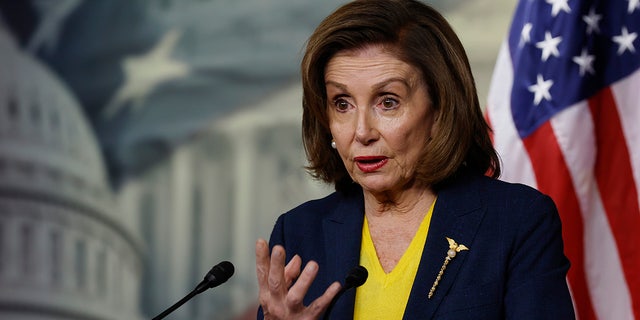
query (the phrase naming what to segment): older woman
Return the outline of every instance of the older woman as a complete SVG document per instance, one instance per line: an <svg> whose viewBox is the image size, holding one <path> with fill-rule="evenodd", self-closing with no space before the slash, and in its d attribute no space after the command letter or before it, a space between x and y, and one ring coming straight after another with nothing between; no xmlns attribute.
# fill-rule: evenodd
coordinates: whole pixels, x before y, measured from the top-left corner
<svg viewBox="0 0 640 320"><path fill-rule="evenodd" d="M569 263L564 255L559 217L551 199L529 187L498 181L500 169L480 108L468 60L460 41L443 17L431 7L412 0L364 0L346 4L324 20L309 39L302 63L303 87L303 139L313 176L335 185L336 192L325 198L308 202L280 216L275 225L269 245L262 239L256 243L256 262L261 309L257 318L276 319L313 319L321 316L341 288L340 282L353 266L362 265L368 269L369 277L365 284L337 299L331 313L333 318L380 319L566 319L573 318L573 309L565 278Z"/></svg>

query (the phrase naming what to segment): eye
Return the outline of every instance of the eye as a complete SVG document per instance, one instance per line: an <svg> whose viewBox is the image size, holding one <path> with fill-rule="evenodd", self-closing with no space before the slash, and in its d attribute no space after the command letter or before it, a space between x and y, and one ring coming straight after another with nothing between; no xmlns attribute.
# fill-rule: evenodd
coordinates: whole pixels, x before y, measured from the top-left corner
<svg viewBox="0 0 640 320"><path fill-rule="evenodd" d="M349 102L344 99L340 98L334 100L334 104L338 112L345 112L349 109L350 105Z"/></svg>
<svg viewBox="0 0 640 320"><path fill-rule="evenodd" d="M394 109L398 107L399 103L396 99L389 97L383 97L383 98L380 103L381 107L384 109Z"/></svg>

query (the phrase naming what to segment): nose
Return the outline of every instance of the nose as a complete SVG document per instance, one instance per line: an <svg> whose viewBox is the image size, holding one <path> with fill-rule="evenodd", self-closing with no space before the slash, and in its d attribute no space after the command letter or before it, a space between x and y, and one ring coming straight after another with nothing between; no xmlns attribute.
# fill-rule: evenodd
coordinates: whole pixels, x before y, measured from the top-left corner
<svg viewBox="0 0 640 320"><path fill-rule="evenodd" d="M358 108L357 117L357 121L355 133L355 137L356 141L364 145L368 145L378 140L379 136L379 132L376 127L377 122L375 116L372 111L368 108Z"/></svg>

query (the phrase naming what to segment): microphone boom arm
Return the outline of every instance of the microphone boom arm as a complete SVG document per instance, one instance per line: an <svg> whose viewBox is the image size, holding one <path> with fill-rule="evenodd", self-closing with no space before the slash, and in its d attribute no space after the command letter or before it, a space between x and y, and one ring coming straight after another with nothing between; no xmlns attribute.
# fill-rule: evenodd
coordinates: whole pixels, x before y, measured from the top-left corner
<svg viewBox="0 0 640 320"><path fill-rule="evenodd" d="M215 266L207 273L202 281L187 295L157 316L151 319L154 320L159 320L164 318L179 307L196 295L203 292L208 289L215 287L227 281L234 273L234 267L232 263L227 261L223 261Z"/></svg>

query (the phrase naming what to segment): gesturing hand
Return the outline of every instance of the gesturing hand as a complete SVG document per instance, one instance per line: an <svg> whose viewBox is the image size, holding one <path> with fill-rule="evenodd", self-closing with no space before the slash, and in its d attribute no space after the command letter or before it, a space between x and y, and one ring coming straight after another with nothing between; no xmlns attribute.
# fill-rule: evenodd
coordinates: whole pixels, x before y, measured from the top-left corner
<svg viewBox="0 0 640 320"><path fill-rule="evenodd" d="M318 272L318 265L315 261L311 261L300 271L302 261L299 256L295 255L285 267L285 249L281 246L274 246L270 256L268 246L265 240L259 239L256 244L256 270L259 287L259 300L262 307L265 319L317 319L326 309L335 295L339 292L341 286L337 281L330 285L323 294L308 306L304 306L303 299Z"/></svg>

